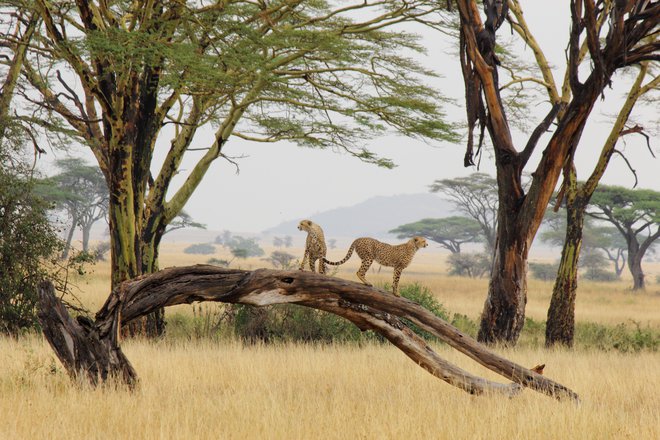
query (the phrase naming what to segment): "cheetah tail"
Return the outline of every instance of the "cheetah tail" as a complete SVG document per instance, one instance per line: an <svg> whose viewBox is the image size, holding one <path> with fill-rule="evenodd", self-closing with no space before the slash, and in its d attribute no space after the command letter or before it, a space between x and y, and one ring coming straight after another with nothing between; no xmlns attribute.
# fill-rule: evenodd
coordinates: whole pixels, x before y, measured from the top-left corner
<svg viewBox="0 0 660 440"><path fill-rule="evenodd" d="M332 262L328 260L324 257L323 260L325 264L336 266L340 265L346 262L351 257L353 252L355 248L355 240L351 245L345 257L340 261L336 262Z"/></svg>

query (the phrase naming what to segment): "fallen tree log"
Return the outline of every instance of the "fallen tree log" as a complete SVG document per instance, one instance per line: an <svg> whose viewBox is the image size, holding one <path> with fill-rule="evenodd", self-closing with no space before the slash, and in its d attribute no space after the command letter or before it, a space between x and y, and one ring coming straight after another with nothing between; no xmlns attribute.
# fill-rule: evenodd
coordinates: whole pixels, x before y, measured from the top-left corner
<svg viewBox="0 0 660 440"><path fill-rule="evenodd" d="M137 383L137 374L119 346L121 325L160 308L179 304L206 301L247 304L257 306L292 303L330 312L348 319L362 330L371 329L381 334L413 360L435 376L472 394L496 392L511 396L519 393L524 386L557 398L579 399L577 394L566 387L498 355L414 302L362 284L308 272L259 269L254 271L228 269L207 265L170 268L125 282L112 292L93 321L85 317L71 318L49 282L41 284L39 318L46 338L71 376L95 385L114 377L131 386ZM473 375L443 360L426 342L407 327L400 318L406 318L481 364L512 381L506 384L493 382Z"/></svg>

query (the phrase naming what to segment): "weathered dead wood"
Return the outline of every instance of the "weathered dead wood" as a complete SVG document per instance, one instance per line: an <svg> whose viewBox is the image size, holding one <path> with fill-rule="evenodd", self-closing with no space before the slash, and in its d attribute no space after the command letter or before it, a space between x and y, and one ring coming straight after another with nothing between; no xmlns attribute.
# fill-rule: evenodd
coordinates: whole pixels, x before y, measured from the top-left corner
<svg viewBox="0 0 660 440"><path fill-rule="evenodd" d="M520 392L522 385L557 398L568 398L578 400L577 394L562 385L499 356L414 302L358 283L308 272L259 269L255 271L232 270L206 265L164 269L154 274L125 282L113 292L96 316L96 322L76 321L70 318L50 287L46 284L41 288L40 319L47 339L71 375L86 378L94 385L114 375L129 384L134 384L138 377L119 347L119 330L122 322L127 322L162 307L198 301L210 301L247 304L258 306L287 303L293 303L330 312L346 318L363 330L372 329L385 337L414 361L435 376L472 394L499 392L511 396ZM447 362L438 356L426 342L411 331L399 318L406 318L488 368L515 382L507 384L496 383L473 375Z"/></svg>

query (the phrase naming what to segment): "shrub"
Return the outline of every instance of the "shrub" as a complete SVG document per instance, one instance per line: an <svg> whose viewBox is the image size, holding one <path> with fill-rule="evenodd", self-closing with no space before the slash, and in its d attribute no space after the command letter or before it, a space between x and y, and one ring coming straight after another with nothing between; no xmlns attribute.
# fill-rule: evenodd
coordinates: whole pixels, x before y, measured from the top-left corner
<svg viewBox="0 0 660 440"><path fill-rule="evenodd" d="M231 252L236 258L258 257L265 254L264 250L259 246L257 240L253 238L247 239L240 236L233 236L228 242L224 242L222 246L229 247Z"/></svg>
<svg viewBox="0 0 660 440"><path fill-rule="evenodd" d="M195 244L189 246L185 248L183 252L187 254L196 254L207 255L215 253L216 250L214 245L207 243L201 243Z"/></svg>
<svg viewBox="0 0 660 440"><path fill-rule="evenodd" d="M277 250L271 253L270 257L262 259L271 263L274 267L279 269L286 270L290 269L294 266L293 263L296 257L293 255L284 251Z"/></svg>
<svg viewBox="0 0 660 440"><path fill-rule="evenodd" d="M105 261L105 254L109 252L111 248L111 246L110 242L106 241L104 242L98 243L91 252L91 253L94 257L95 261Z"/></svg>
<svg viewBox="0 0 660 440"><path fill-rule="evenodd" d="M449 314L442 304L438 302L429 289L417 283L406 285L400 290L401 296L402 296L415 302L428 310L435 315L447 321L449 320ZM437 340L437 338L431 334L423 330L408 320L406 319L402 319L413 331L426 340ZM386 286L386 290L390 290L389 286Z"/></svg>
<svg viewBox="0 0 660 440"><path fill-rule="evenodd" d="M454 253L449 256L447 261L450 267L449 274L459 276L465 276L473 278L481 278L490 271L491 263L489 256L482 253Z"/></svg>
<svg viewBox="0 0 660 440"><path fill-rule="evenodd" d="M235 335L246 342L263 342L267 343L284 341L333 343L340 342L357 342L371 340L383 341L383 337L371 331L362 332L351 322L333 314L297 305L281 305L256 308L244 305L234 305L232 316L226 322L232 327ZM428 288L415 284L401 286L401 295L418 303L436 315L444 319L448 319L448 314L444 307L433 296ZM433 336L408 321L404 320L411 329L422 337L428 340L436 340Z"/></svg>
<svg viewBox="0 0 660 440"><path fill-rule="evenodd" d="M56 232L49 223L47 215L48 204L34 193L32 180L10 171L0 165L0 333L16 334L22 331L38 327L37 315L38 285L42 279L52 277L50 272L43 264L53 258L63 250L63 244L58 238Z"/></svg>
<svg viewBox="0 0 660 440"><path fill-rule="evenodd" d="M469 318L467 315L455 313L452 318L451 325L452 325L461 331L475 338L477 337L479 326L477 322Z"/></svg>
<svg viewBox="0 0 660 440"><path fill-rule="evenodd" d="M557 275L558 265L555 263L538 263L530 262L529 265L531 272L532 277L540 280L547 281L554 280Z"/></svg>
<svg viewBox="0 0 660 440"><path fill-rule="evenodd" d="M583 275L584 278L593 281L609 282L613 282L617 280L617 275L609 271L599 268L588 268Z"/></svg>
<svg viewBox="0 0 660 440"><path fill-rule="evenodd" d="M636 321L632 321L632 326L621 323L615 326L608 326L596 323L576 323L576 344L586 348L594 348L605 351L615 350L621 352L638 352L644 350L655 352L660 348L660 332L648 326L644 328Z"/></svg>

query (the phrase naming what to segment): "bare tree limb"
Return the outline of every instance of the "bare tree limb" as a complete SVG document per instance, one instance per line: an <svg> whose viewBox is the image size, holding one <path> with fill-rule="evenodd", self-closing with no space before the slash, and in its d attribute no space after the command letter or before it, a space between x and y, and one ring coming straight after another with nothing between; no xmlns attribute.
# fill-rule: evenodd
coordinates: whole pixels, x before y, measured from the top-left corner
<svg viewBox="0 0 660 440"><path fill-rule="evenodd" d="M171 268L122 283L109 297L93 322L79 318L77 323L67 315L63 307L58 306L51 287L46 283L40 289L40 320L47 339L71 375L84 378L94 385L113 376L132 386L137 382L137 375L119 347L119 332L122 322L127 322L166 306L203 301L249 304L256 306L289 303L297 304L330 312L346 318L363 330L371 329L381 334L417 363L435 376L472 394L498 392L511 396L520 392L522 385L554 397L578 400L577 394L562 385L499 356L414 302L358 283L308 272L266 270L245 271L206 265ZM400 319L405 317L488 368L512 380L513 384L496 383L475 376L443 360L419 337L404 324Z"/></svg>

